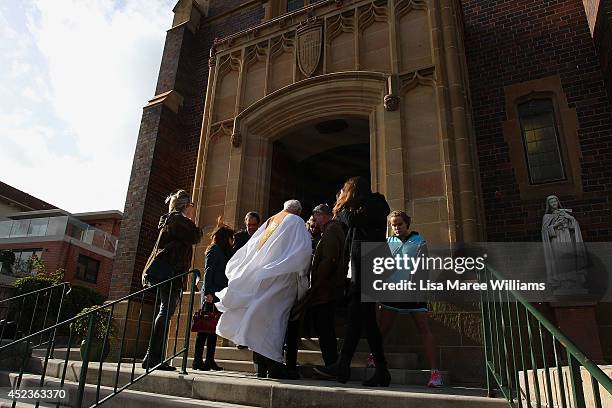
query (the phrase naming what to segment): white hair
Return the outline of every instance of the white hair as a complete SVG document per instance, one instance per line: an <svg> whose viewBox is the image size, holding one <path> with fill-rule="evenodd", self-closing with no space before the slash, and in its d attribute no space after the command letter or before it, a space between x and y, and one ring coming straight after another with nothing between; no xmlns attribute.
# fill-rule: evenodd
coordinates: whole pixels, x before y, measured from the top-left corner
<svg viewBox="0 0 612 408"><path fill-rule="evenodd" d="M293 199L284 202L283 207L284 210L297 215L301 213L302 209L301 203L297 200Z"/></svg>

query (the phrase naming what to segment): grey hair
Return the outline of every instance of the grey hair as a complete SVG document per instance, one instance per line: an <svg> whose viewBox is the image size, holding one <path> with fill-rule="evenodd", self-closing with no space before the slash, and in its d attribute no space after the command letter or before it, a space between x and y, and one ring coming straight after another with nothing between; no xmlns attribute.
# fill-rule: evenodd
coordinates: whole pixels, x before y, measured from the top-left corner
<svg viewBox="0 0 612 408"><path fill-rule="evenodd" d="M298 200L292 199L285 202L284 201L283 208L284 210L289 212L293 214L299 215L302 210L302 206L301 204Z"/></svg>

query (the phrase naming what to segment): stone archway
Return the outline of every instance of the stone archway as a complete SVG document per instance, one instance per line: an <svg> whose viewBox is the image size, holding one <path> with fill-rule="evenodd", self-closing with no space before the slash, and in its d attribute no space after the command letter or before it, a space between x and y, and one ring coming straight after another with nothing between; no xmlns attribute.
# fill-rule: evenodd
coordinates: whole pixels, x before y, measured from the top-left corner
<svg viewBox="0 0 612 408"><path fill-rule="evenodd" d="M302 81L271 94L245 110L235 118L232 139L234 147L230 153L228 179L224 212L224 218L229 222L238 223L242 214L251 209L267 212L267 193L270 187L270 171L272 155L272 143L288 130L309 121L338 116L356 116L368 119L370 126L370 164L373 189L386 195L387 185L386 175L385 141L392 137L393 133L400 134L398 112L386 112L383 105L383 99L387 92L387 77L382 73L345 72L325 75ZM393 130L393 116L397 116L395 123L397 128Z"/></svg>

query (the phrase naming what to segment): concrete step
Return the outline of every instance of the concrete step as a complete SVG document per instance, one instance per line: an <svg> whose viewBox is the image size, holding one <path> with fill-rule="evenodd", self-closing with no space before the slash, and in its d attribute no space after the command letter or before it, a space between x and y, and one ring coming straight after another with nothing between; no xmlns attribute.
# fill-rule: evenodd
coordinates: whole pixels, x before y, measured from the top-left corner
<svg viewBox="0 0 612 408"><path fill-rule="evenodd" d="M389 368L392 384L405 385L426 385L429 380L430 374L430 370L404 369ZM231 371L247 373L255 373L255 369L253 363L249 361L225 360L215 359L216 363L226 371ZM359 367L353 366L351 370L351 377L356 380L362 381L372 376L375 370L371 368ZM313 365L303 365L299 367L302 378L313 378ZM441 371L444 383L450 386L450 374L446 371ZM176 367L181 367L182 362L182 358L172 359L172 364ZM188 358L188 371L192 371L193 358Z"/></svg>
<svg viewBox="0 0 612 408"><path fill-rule="evenodd" d="M252 365L252 351L233 347L217 346L215 353L215 359L218 361L231 361L236 362L236 367L246 367L245 361ZM394 353L390 352L385 354L389 368L407 369L416 369L418 357L415 353ZM298 364L303 365L322 365L324 364L320 350L298 350ZM366 364L368 352L356 352L352 362L353 367L365 368ZM78 347L70 349L69 360L81 360L80 352ZM65 358L67 348L56 348L53 355L57 358ZM32 355L38 357L44 357L47 349L34 349ZM230 370L243 371L238 368Z"/></svg>
<svg viewBox="0 0 612 408"><path fill-rule="evenodd" d="M429 370L419 370L411 367L416 367L416 357L413 353L404 355L391 353L387 356L389 363L389 369L391 373L391 380L393 384L406 385L419 385L427 383L430 375ZM240 350L234 347L217 347L214 360L226 371L249 373L255 373L255 368L252 362L252 352L248 350ZM300 367L300 374L305 378L313 378L312 366L324 364L320 352L301 350L298 354L298 363ZM356 353L352 366L351 377L361 381L373 375L374 370L365 368L367 353ZM81 361L80 350L70 349L69 361ZM67 349L57 349L53 355L60 360L65 359ZM44 360L46 350L34 349L32 356ZM450 374L446 371L441 371L444 383L450 385ZM178 368L182 366L182 357L172 359L171 364ZM190 371L194 360L191 356L188 360L188 371ZM124 364L132 362L124 359ZM141 367L138 360L136 366ZM408 368L394 368L403 366Z"/></svg>
<svg viewBox="0 0 612 408"><path fill-rule="evenodd" d="M315 337L310 337L306 338L304 337L299 340L299 349L303 350L320 351L320 346L319 339ZM407 354L411 353L408 347L404 345L392 344L385 344L385 351L387 352ZM366 338L361 338L357 347L357 352L369 353L369 346ZM226 339L221 339L222 346L233 347L237 347L234 343ZM343 343L343 338L337 338L339 349Z"/></svg>
<svg viewBox="0 0 612 408"><path fill-rule="evenodd" d="M309 350L320 351L320 344L318 338L313 337L311 338L300 338L299 348L302 350ZM409 350L407 346L403 345L393 344L385 344L385 352L393 353L408 354L412 354ZM361 338L358 343L357 352L368 354L370 349L366 338ZM343 339L338 337L338 344L340 348L343 343Z"/></svg>
<svg viewBox="0 0 612 408"><path fill-rule="evenodd" d="M421 386L394 386L387 388L367 388L354 381L344 385L329 381L320 381L308 379L298 380L282 380L258 379L247 373L225 372L191 372L186 375L175 372L153 372L130 386L129 390L226 403L271 408L306 407L333 408L347 407L356 408L384 407L389 408L421 407L426 408L500 408L508 406L504 399L485 398L486 390L447 387L436 389L431 389ZM117 363L103 363L101 373L101 385L114 387ZM76 382L81 368L81 361L70 361L66 371L66 380ZM47 376L58 378L63 370L63 360L50 360L47 369ZM132 366L128 364L120 364L119 387L127 383L130 377ZM87 383L95 383L98 378L99 363L88 366ZM41 371L40 359L33 358L29 369ZM135 377L144 374L144 369L135 368Z"/></svg>
<svg viewBox="0 0 612 408"><path fill-rule="evenodd" d="M152 404L157 408L255 408L251 405L241 405L224 402L212 401L140 391L127 389L103 403L104 407L113 408L150 408ZM63 387L66 391L66 398L60 400L60 407L74 407L76 403L78 394L78 383L69 381L64 383ZM90 406L96 402L97 387L91 384L86 384L83 400L83 406ZM25 374L22 379L20 389L40 387L40 379L39 375ZM60 389L60 380L52 378L45 379L44 388ZM101 386L98 401L113 393L113 388ZM17 404L16 407L35 407L36 400ZM5 376L8 375L11 386L16 383L17 374L1 373ZM11 407L12 401L4 398L0 400L0 407ZM55 402L41 402L39 407L56 407Z"/></svg>
<svg viewBox="0 0 612 408"><path fill-rule="evenodd" d="M417 367L417 362L418 356L414 353L386 353L385 356L389 367L396 368L413 369ZM223 360L246 361L252 362L252 352L248 350L240 350L234 347L217 347L215 353L215 359ZM320 350L298 350L298 364L303 365L322 365L324 364ZM368 352L356 352L353 360L352 365L356 367L366 367Z"/></svg>

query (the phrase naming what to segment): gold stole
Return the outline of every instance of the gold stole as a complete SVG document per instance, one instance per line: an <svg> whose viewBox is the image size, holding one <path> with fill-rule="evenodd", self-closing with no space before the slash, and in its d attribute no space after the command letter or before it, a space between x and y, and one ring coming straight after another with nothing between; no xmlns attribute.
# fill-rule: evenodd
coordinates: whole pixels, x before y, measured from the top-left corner
<svg viewBox="0 0 612 408"><path fill-rule="evenodd" d="M263 246L270 237L272 235L279 225L277 222L272 219L268 223L264 232L259 240L258 244L257 251L263 247Z"/></svg>

